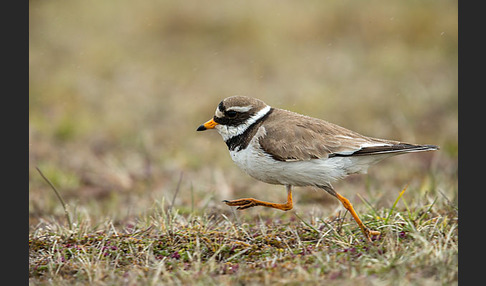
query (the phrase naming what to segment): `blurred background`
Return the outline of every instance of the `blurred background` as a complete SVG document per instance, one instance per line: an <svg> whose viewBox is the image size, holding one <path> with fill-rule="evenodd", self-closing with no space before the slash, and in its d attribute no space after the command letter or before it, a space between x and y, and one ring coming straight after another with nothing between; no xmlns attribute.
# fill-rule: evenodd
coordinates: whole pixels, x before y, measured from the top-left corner
<svg viewBox="0 0 486 286"><path fill-rule="evenodd" d="M256 97L271 105L327 120L368 136L419 143L440 145L441 151L395 157L370 168L368 175L351 176L333 186L358 206L358 193L375 206L389 207L404 186L410 184L408 201L420 200L420 194L441 192L451 200L457 201L458 93L458 40L457 1L307 1L198 1L51 1L29 1L29 206L30 224L35 225L44 217L63 219L63 210L50 188L34 168L39 167L58 189L68 204L78 213L102 218L109 216L118 224L132 220L158 202L174 202L181 212L230 212L220 200L251 196L274 202L285 201L285 188L258 182L240 171L232 162L225 144L216 132L195 132L198 126L212 117L217 104L228 95L244 95ZM322 191L299 187L295 193L295 211L317 210L327 215L342 207ZM276 212L260 209L249 213Z"/></svg>

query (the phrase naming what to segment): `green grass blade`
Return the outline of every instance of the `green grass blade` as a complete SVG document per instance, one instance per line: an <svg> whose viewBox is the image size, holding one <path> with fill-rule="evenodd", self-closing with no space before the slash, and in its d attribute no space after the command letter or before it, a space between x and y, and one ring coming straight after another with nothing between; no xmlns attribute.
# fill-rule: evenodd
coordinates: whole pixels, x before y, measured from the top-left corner
<svg viewBox="0 0 486 286"><path fill-rule="evenodd" d="M403 195L405 191L408 187L408 183L402 190L399 194L388 214L388 215L385 220L384 223L386 225L394 210L398 202Z"/></svg>

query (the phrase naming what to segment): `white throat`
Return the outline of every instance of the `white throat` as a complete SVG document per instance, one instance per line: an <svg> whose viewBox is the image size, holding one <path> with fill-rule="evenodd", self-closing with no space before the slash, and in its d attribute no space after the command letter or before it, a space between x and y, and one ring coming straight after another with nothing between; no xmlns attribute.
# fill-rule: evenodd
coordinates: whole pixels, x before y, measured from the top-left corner
<svg viewBox="0 0 486 286"><path fill-rule="evenodd" d="M224 141L226 141L235 136L241 135L242 134L246 131L248 127L255 123L258 120L264 116L269 112L271 108L270 106L266 106L266 107L262 109L252 116L245 122L237 126L231 126L223 125L219 124L215 126L215 128L222 137Z"/></svg>

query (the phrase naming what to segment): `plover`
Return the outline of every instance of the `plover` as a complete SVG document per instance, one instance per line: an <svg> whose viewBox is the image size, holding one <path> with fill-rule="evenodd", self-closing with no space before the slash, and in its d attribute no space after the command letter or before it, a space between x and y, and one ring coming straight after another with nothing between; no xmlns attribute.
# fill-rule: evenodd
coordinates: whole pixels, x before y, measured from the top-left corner
<svg viewBox="0 0 486 286"><path fill-rule="evenodd" d="M287 192L287 202L282 204L267 202L251 198L245 198L228 201L224 200L227 205L234 206L241 210L256 206L269 207L287 211L293 208L291 186L313 186L323 189L338 199L351 214L368 240L381 233L369 229L362 223L349 200L335 191L331 183L348 175L358 173L366 173L369 166L389 157L405 153L438 150L438 145L421 145L368 137L321 119L314 118L270 106L258 99L244 96L231 96L221 101L217 107L214 117L198 127L197 131L216 129L228 147L231 157L238 167L255 179L271 184L285 185Z"/></svg>

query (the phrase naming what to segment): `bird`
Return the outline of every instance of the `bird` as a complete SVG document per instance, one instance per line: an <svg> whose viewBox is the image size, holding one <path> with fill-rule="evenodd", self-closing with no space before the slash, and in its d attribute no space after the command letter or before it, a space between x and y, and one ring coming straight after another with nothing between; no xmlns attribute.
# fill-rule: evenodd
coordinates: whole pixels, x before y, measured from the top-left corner
<svg viewBox="0 0 486 286"><path fill-rule="evenodd" d="M348 199L336 192L331 183L353 174L366 173L370 166L388 157L407 153L439 150L439 146L404 143L399 141L368 137L330 122L268 105L260 99L239 95L235 95L223 99L218 105L213 118L197 127L197 131L215 129L222 137L228 148L232 159L236 165L250 176L265 183L285 186L288 200L284 203L273 203L251 198L245 198L222 201L229 206L236 206L240 210L261 206L287 211L293 209L292 187L311 186L322 189L340 201L345 209L349 211L361 230L367 241L371 242L373 237L381 235L379 231L372 230L364 225Z"/></svg>

